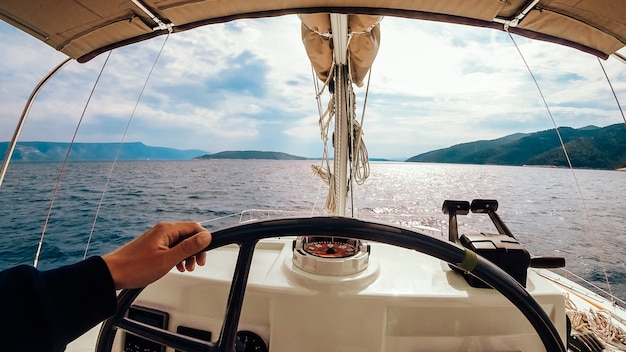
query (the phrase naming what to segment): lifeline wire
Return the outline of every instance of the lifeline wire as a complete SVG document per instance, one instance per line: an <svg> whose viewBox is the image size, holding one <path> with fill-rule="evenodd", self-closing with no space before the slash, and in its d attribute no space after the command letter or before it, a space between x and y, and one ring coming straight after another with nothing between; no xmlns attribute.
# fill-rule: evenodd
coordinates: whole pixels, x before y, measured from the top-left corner
<svg viewBox="0 0 626 352"><path fill-rule="evenodd" d="M149 80L160 57L169 38L170 34L168 33L155 59L146 79L127 123L110 169L102 193L96 212L89 235L84 254L83 259L87 257L88 252L95 227L104 199L105 194L106 194L110 180L123 146L124 141L131 123L139 104Z"/></svg>
<svg viewBox="0 0 626 352"><path fill-rule="evenodd" d="M591 237L595 247L601 250L599 252L600 262L611 299L612 302L615 303L611 289L611 287L606 269L602 247L598 242L595 229L584 198L582 192L580 185L568 154L561 135L559 131L554 118L550 110L545 98L537 81L522 53L510 32L507 32L532 78L537 88L557 134L563 151L567 160L568 165L574 179L577 191L583 207L584 212L591 230Z"/></svg>
<svg viewBox="0 0 626 352"><path fill-rule="evenodd" d="M67 164L71 150L76 138L79 129L86 112L88 106L106 65L112 52L109 52L105 60L89 95L80 117L79 121L76 127L66 154L57 178L51 199L49 204L40 239L35 256L33 267L37 267L42 247L45 235L51 214L53 205Z"/></svg>

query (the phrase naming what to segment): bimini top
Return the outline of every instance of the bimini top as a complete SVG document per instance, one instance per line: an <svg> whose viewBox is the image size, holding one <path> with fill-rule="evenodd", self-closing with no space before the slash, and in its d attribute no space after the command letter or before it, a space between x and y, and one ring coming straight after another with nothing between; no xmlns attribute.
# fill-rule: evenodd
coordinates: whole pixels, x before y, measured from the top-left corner
<svg viewBox="0 0 626 352"><path fill-rule="evenodd" d="M603 58L607 57L626 45L626 0L379 0L127 0L2 0L0 4L0 18L80 62L85 62L99 54L114 48L151 38L165 33L182 31L207 24L225 22L236 19L267 17L290 14L336 13L395 16L455 23L506 30L527 37L567 45Z"/></svg>

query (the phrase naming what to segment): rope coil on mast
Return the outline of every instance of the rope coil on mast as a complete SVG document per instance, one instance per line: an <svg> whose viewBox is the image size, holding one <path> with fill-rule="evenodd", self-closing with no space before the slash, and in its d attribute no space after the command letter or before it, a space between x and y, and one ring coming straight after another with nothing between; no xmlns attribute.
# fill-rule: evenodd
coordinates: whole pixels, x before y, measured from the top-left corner
<svg viewBox="0 0 626 352"><path fill-rule="evenodd" d="M316 83L315 85L319 117L318 123L323 144L323 152L321 165L312 165L313 173L329 186L328 194L326 200L326 210L331 214L336 214L336 195L335 182L332 182L334 175L330 168L330 161L328 151L329 130L331 123L335 118L337 112L336 107L337 99L335 90L339 87L331 88L330 84L338 75L332 68L321 90ZM370 173L367 149L363 140L363 132L362 128L370 81L371 73L370 69L364 105L360 123L356 119L356 96L352 88L346 95L347 103L349 149L350 147L349 159L350 173L347 187L352 191L352 181L359 185L364 183ZM328 86L330 93L329 101L325 111L321 112L321 96ZM353 32L348 34L348 48L353 34L366 34L379 23L379 21L365 31ZM348 51L348 64L347 77L350 89L352 86L352 79L349 55ZM332 34L312 30L319 35L332 39ZM336 67L334 55L331 67ZM335 148L339 147L334 139L332 144ZM315 82L315 74L313 69L313 77Z"/></svg>

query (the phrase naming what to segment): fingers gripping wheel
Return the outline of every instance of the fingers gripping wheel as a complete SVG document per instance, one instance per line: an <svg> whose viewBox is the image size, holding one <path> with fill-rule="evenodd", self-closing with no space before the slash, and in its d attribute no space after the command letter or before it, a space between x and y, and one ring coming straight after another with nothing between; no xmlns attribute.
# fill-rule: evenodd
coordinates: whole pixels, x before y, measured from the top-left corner
<svg viewBox="0 0 626 352"><path fill-rule="evenodd" d="M207 343L143 324L123 317L142 289L123 290L118 297L118 306L117 313L103 324L98 341L97 352L111 351L116 330L121 329L142 337L156 341L172 348L189 351L212 351L229 352L234 351L237 329L247 281L255 245L260 239L273 237L290 236L305 233L315 236L331 236L339 230L348 237L373 242L384 243L418 251L458 266L474 275L500 292L519 309L533 326L548 351L566 351L557 330L541 307L516 281L495 265L456 244L401 227L349 218L335 217L314 217L310 218L290 218L247 223L213 232L213 243L205 250L210 250L230 244L238 244L240 248L226 309L225 317L219 339L216 343Z"/></svg>

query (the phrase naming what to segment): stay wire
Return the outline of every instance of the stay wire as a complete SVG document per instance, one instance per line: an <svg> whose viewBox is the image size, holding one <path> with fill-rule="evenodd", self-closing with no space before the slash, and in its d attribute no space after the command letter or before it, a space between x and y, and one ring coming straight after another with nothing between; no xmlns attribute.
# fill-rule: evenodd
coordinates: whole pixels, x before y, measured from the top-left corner
<svg viewBox="0 0 626 352"><path fill-rule="evenodd" d="M622 108L621 107L619 100L611 82L605 69L604 66L601 61L600 58L596 58L606 78L612 93L616 101L617 105L618 108L620 112L625 125L626 125L626 116L625 116Z"/></svg>
<svg viewBox="0 0 626 352"><path fill-rule="evenodd" d="M347 53L348 61L347 59L348 91L345 95L347 100L347 107L346 112L348 121L348 130L349 156L348 154L349 162L349 176L347 182L350 194L350 205L351 217L355 216L354 211L355 207L354 200L354 160L356 159L355 152L355 132L356 98L353 87L353 82L350 49ZM348 37L348 42L347 47L349 47L352 37L352 33L350 33Z"/></svg>
<svg viewBox="0 0 626 352"><path fill-rule="evenodd" d="M69 145L56 181L48 208L46 217L43 226L42 231L34 259L33 266L36 268L38 264L45 236L51 215L53 206L68 162L70 154L80 127L86 113L88 107L105 67L106 67L111 54L110 50L96 79L85 104Z"/></svg>
<svg viewBox="0 0 626 352"><path fill-rule="evenodd" d="M88 252L95 228L96 223L99 216L110 181L120 155L126 137L131 123L134 117L142 97L159 59L170 36L169 32L156 56L151 68L146 78L128 121L126 125L108 174L94 218L84 252L83 259L87 257Z"/></svg>
<svg viewBox="0 0 626 352"><path fill-rule="evenodd" d="M603 250L601 245L597 238L596 231L592 220L576 174L572 165L571 161L559 130L543 93L531 69L511 33L507 32L510 38L518 52L528 71L535 84L551 120L561 145L561 147L565 155L568 165L573 177L577 191L579 195L587 221L590 227L592 240L595 247L599 249L599 254L600 262L607 287L612 302L615 303L611 289L610 281L609 281L603 254Z"/></svg>

